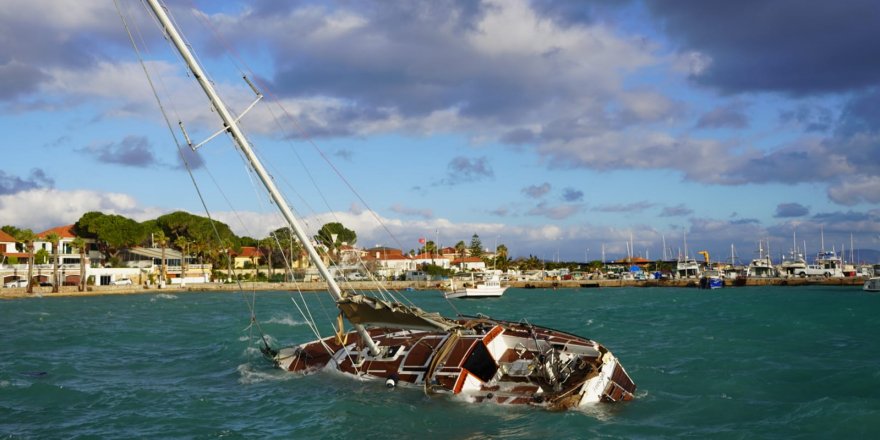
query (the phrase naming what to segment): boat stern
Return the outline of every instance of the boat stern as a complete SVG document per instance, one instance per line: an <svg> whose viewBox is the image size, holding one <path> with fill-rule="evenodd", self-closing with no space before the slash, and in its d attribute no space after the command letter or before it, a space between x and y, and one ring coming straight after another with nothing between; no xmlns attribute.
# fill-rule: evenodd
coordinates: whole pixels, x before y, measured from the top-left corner
<svg viewBox="0 0 880 440"><path fill-rule="evenodd" d="M636 386L628 374L614 355L606 351L602 357L602 363L598 374L585 382L580 391L581 399L578 406L602 402L610 402L627 401L633 399Z"/></svg>

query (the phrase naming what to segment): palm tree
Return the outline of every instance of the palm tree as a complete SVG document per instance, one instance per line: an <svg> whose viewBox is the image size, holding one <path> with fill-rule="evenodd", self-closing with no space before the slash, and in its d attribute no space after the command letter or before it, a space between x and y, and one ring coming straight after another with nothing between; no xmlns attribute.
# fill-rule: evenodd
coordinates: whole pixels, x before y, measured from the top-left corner
<svg viewBox="0 0 880 440"><path fill-rule="evenodd" d="M28 275L27 293L32 294L33 290L32 279L33 279L34 253L34 241L36 237L34 233L29 229L23 229L18 231L15 236L16 240L24 244L28 254Z"/></svg>
<svg viewBox="0 0 880 440"><path fill-rule="evenodd" d="M191 244L184 236L180 236L175 239L174 245L179 248L182 254L181 263L181 278L185 279L187 270L187 260L186 262L188 246Z"/></svg>
<svg viewBox="0 0 880 440"><path fill-rule="evenodd" d="M160 288L164 287L166 279L166 254L167 238L164 233L164 232L160 230L154 234L154 241L158 243L161 249L161 258L160 275L158 283Z"/></svg>
<svg viewBox="0 0 880 440"><path fill-rule="evenodd" d="M464 259L467 255L467 247L464 242L465 241L459 241L455 246L456 253L458 254L461 259Z"/></svg>
<svg viewBox="0 0 880 440"><path fill-rule="evenodd" d="M267 274L270 281L274 275L272 261L272 255L274 240L270 237L262 239L259 243L259 248L266 256L267 267L268 265Z"/></svg>
<svg viewBox="0 0 880 440"><path fill-rule="evenodd" d="M81 292L85 290L86 271L85 268L85 248L86 244L84 239L80 237L76 237L76 238L72 240L71 245L78 249L79 254L80 258L80 268L79 291Z"/></svg>
<svg viewBox="0 0 880 440"><path fill-rule="evenodd" d="M503 270L507 270L509 265L508 256L508 249L503 243L496 248L495 255L495 266L499 267Z"/></svg>
<svg viewBox="0 0 880 440"><path fill-rule="evenodd" d="M58 293L60 289L59 278L60 249L60 235L52 231L43 238L51 243L53 251L53 282L52 293Z"/></svg>

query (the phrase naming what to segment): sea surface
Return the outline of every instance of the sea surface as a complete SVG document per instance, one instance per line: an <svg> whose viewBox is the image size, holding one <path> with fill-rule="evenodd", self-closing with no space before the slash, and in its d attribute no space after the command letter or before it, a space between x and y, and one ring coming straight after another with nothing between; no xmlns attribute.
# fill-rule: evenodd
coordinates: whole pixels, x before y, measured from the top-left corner
<svg viewBox="0 0 880 440"><path fill-rule="evenodd" d="M278 371L260 357L257 347L258 326L276 344L291 344L313 339L312 332L291 302L291 292L256 292L255 308L258 325L250 326L249 306L253 293L186 293L0 300L0 438L166 438L425 439L723 438L880 438L880 295L867 293L856 287L748 287L706 291L689 288L509 289L501 299L455 300L454 308L436 291L410 292L407 297L420 307L450 315L461 312L529 322L579 334L603 343L619 358L638 386L636 400L620 404L598 404L579 411L557 412L466 403L449 397L432 398L413 388L386 389L381 381L360 381L332 373L298 376ZM314 317L324 322L336 314L326 295L306 293Z"/></svg>

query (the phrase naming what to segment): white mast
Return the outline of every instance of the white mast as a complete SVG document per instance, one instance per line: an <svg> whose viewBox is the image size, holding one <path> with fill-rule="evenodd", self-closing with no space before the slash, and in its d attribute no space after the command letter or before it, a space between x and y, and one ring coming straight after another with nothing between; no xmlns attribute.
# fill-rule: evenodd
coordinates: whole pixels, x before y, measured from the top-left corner
<svg viewBox="0 0 880 440"><path fill-rule="evenodd" d="M666 261L668 259L667 255L667 251L665 239L665 234L661 234L662 242L663 253L662 251L663 259L663 261Z"/></svg>
<svg viewBox="0 0 880 440"><path fill-rule="evenodd" d="M164 28L168 36L190 69L223 121L233 139L248 161L298 238L302 243L319 272L327 282L331 294L337 302L343 297L341 289L332 276L283 197L278 190L273 181L253 151L248 141L232 116L207 78L203 70L195 59L172 22L158 0L147 0L150 7ZM379 348L362 325L354 324L355 328L366 343L372 354L379 354Z"/></svg>

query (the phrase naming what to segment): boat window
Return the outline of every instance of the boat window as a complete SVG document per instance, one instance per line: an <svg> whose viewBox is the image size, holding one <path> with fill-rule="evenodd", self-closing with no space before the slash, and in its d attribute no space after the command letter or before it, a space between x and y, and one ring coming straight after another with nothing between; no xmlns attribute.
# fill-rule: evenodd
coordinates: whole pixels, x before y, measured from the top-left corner
<svg viewBox="0 0 880 440"><path fill-rule="evenodd" d="M473 349L463 367L484 382L490 381L497 371L498 367L484 343L480 340Z"/></svg>

